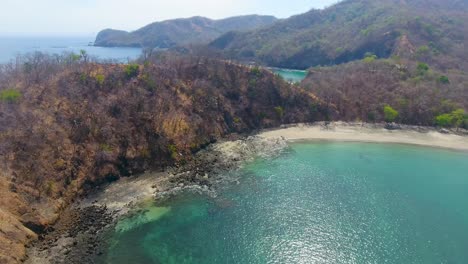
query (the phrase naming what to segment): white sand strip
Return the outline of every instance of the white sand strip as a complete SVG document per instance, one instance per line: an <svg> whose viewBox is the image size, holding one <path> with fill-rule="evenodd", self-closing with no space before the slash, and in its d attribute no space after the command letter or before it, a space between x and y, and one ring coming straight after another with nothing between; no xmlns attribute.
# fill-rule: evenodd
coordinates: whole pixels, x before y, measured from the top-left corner
<svg viewBox="0 0 468 264"><path fill-rule="evenodd" d="M441 133L435 129L422 127L410 126L402 126L402 129L396 130L389 130L385 129L383 124L376 124L335 122L325 126L323 122L309 125L304 124L300 124L289 127L261 132L258 136L265 138L278 138L282 137L289 141L308 140L323 140L346 141L385 143L395 143L408 144L463 150L468 150L468 135L449 133Z"/></svg>

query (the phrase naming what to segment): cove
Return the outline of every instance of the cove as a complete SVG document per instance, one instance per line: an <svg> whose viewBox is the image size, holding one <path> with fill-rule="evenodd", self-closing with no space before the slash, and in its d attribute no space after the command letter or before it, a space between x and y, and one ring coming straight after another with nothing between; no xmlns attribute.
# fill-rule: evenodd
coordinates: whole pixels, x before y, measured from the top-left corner
<svg viewBox="0 0 468 264"><path fill-rule="evenodd" d="M279 68L271 68L271 69L274 73L279 75L285 80L293 83L300 82L306 78L308 73L308 71L298 70L287 69Z"/></svg>
<svg viewBox="0 0 468 264"><path fill-rule="evenodd" d="M108 250L98 259L98 263L468 263L468 159L468 153L406 145L332 142L301 142L291 144L283 154L273 159L258 159L231 175L241 177L240 184L227 186L221 189L217 198L185 193L163 204L147 203L143 211L135 217L123 219L110 237Z"/></svg>

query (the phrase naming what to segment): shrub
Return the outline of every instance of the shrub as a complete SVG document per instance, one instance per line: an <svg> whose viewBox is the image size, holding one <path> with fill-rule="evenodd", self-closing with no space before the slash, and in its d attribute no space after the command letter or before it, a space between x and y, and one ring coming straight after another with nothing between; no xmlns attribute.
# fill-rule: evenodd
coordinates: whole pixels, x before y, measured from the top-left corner
<svg viewBox="0 0 468 264"><path fill-rule="evenodd" d="M145 84L146 84L145 88L149 91L155 91L157 89L157 85L156 81L155 81L147 74L143 74L142 77L141 77Z"/></svg>
<svg viewBox="0 0 468 264"><path fill-rule="evenodd" d="M445 84L449 84L450 82L448 77L444 75L442 76L440 76L438 80L440 83Z"/></svg>
<svg viewBox="0 0 468 264"><path fill-rule="evenodd" d="M54 181L50 180L48 180L45 184L44 188L43 186L46 195L48 196L52 196L56 190L57 187Z"/></svg>
<svg viewBox="0 0 468 264"><path fill-rule="evenodd" d="M462 125L463 128L468 129L468 115L465 115Z"/></svg>
<svg viewBox="0 0 468 264"><path fill-rule="evenodd" d="M435 118L435 122L437 126L442 127L451 127L452 125L452 119L450 115L451 114L443 114L441 115L440 115Z"/></svg>
<svg viewBox="0 0 468 264"><path fill-rule="evenodd" d="M169 152L172 159L177 159L178 150L177 152L177 146L173 145L175 144L170 144L168 147Z"/></svg>
<svg viewBox="0 0 468 264"><path fill-rule="evenodd" d="M139 65L137 64L130 64L125 66L125 71L126 77L130 79L135 77L138 76L139 72Z"/></svg>
<svg viewBox="0 0 468 264"><path fill-rule="evenodd" d="M88 78L87 74L83 73L81 73L79 79L80 83L84 85L85 84L87 83Z"/></svg>
<svg viewBox="0 0 468 264"><path fill-rule="evenodd" d="M284 108L280 106L278 106L274 108L275 111L278 117L281 118L284 116Z"/></svg>
<svg viewBox="0 0 468 264"><path fill-rule="evenodd" d="M424 55L428 53L429 53L430 49L429 46L425 45L421 46L420 46L417 51L417 55L420 56Z"/></svg>
<svg viewBox="0 0 468 264"><path fill-rule="evenodd" d="M99 86L102 86L104 84L105 80L105 76L101 74L97 74L95 77L95 79Z"/></svg>
<svg viewBox="0 0 468 264"><path fill-rule="evenodd" d="M22 96L21 92L15 89L7 89L0 92L0 101L11 103L17 102L21 97Z"/></svg>
<svg viewBox="0 0 468 264"><path fill-rule="evenodd" d="M103 143L99 145L99 147L101 151L108 152L112 152L113 148L109 144Z"/></svg>
<svg viewBox="0 0 468 264"><path fill-rule="evenodd" d="M397 111L390 106L389 105L385 105L387 106L384 106L384 113L385 121L388 122L394 122L399 115L398 111Z"/></svg>
<svg viewBox="0 0 468 264"><path fill-rule="evenodd" d="M419 75L423 75L429 70L429 66L425 63L418 63L417 68L418 73Z"/></svg>
<svg viewBox="0 0 468 264"><path fill-rule="evenodd" d="M458 109L454 111L450 114L452 117L452 121L454 126L456 127L460 127L463 123L466 116L465 115L465 111L462 109Z"/></svg>
<svg viewBox="0 0 468 264"><path fill-rule="evenodd" d="M363 61L366 63L370 63L374 61L378 58L375 54L367 52L364 57Z"/></svg>
<svg viewBox="0 0 468 264"><path fill-rule="evenodd" d="M81 59L81 55L73 53L71 53L70 56L70 61L72 62L76 62L80 60Z"/></svg>
<svg viewBox="0 0 468 264"><path fill-rule="evenodd" d="M256 76L259 77L261 76L261 71L259 67L253 67L250 72L252 72L250 73Z"/></svg>
<svg viewBox="0 0 468 264"><path fill-rule="evenodd" d="M457 109L449 113L443 114L436 117L435 120L436 125L442 127L460 127L464 126L467 119L467 115L466 115L464 110L462 109Z"/></svg>

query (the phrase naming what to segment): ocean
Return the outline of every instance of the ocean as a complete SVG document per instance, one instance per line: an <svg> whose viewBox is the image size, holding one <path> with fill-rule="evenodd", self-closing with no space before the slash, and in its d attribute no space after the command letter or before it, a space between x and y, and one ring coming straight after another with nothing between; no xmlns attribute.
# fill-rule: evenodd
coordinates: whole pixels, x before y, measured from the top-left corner
<svg viewBox="0 0 468 264"><path fill-rule="evenodd" d="M73 52L78 53L82 50L84 50L90 55L100 60L114 60L120 62L127 62L138 58L141 54L141 48L116 48L98 47L90 46L94 40L94 37L22 37L0 36L0 63L7 63L12 60L18 55L22 55L32 53L38 51L53 54L61 54L64 52Z"/></svg>

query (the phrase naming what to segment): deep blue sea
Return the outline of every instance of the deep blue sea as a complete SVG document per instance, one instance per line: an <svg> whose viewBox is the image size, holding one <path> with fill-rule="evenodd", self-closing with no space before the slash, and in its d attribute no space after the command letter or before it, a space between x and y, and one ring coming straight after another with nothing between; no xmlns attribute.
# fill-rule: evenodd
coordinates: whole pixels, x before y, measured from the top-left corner
<svg viewBox="0 0 468 264"><path fill-rule="evenodd" d="M45 52L51 54L61 54L64 52L73 52L77 53L81 50L85 50L90 55L100 60L115 60L121 62L126 62L138 58L141 53L141 48L112 48L96 47L87 45L94 41L94 37L27 37L23 36L19 37L7 36L0 36L0 63L6 63L13 59L18 55L32 53L36 51Z"/></svg>

